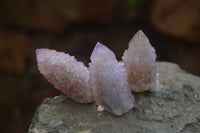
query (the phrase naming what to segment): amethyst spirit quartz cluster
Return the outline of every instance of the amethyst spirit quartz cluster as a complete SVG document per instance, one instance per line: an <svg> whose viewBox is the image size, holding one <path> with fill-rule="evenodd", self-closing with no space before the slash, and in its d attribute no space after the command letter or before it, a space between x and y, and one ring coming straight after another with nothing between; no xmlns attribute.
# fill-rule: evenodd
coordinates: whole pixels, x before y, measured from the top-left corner
<svg viewBox="0 0 200 133"><path fill-rule="evenodd" d="M134 107L134 97L131 92L153 91L158 88L159 84L157 77L156 58L155 49L151 45L148 39L140 29L129 42L129 48L125 50L124 54L122 58L122 62L118 62L114 53L108 48L104 45L98 42L95 47L90 58L89 68L85 67L83 63L78 61L72 56L63 52L58 52L54 50L46 49L37 49L36 52L37 60L38 64L38 68L41 74L57 89L64 93L67 97L72 99L78 103L86 103L95 102L100 105L106 110L115 115L120 116L126 113Z"/></svg>

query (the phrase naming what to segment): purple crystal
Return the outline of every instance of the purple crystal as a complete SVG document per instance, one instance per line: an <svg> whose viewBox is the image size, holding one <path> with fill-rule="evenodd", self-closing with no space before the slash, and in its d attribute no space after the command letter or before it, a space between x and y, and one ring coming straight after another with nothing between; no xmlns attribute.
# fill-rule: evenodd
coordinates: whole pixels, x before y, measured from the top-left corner
<svg viewBox="0 0 200 133"><path fill-rule="evenodd" d="M46 49L37 49L36 52L38 67L39 70L50 83L54 85L54 87L61 91L65 94L70 98L71 98L77 102L82 103L94 102L90 85L89 84L89 72L82 62L78 62L74 57L64 53L65 52L58 52L54 50Z"/></svg>
<svg viewBox="0 0 200 133"><path fill-rule="evenodd" d="M130 41L128 50L125 50L123 60L124 63L119 63L116 58L113 52L105 46L98 42L92 53L91 58L91 63L89 63L89 71L82 62L78 62L74 57L64 53L65 52L58 52L54 50L44 49L37 49L36 51L38 66L38 68L48 81L56 87L59 90L77 102L82 103L94 102L95 101L99 104L104 107L104 109L116 115L122 115L132 109L134 105L134 98L130 91L140 92L146 90L153 90L157 88L159 84L157 79L156 56L155 50L150 44L148 39L143 32L139 30Z"/></svg>
<svg viewBox="0 0 200 133"><path fill-rule="evenodd" d="M134 107L134 98L130 91L129 85L127 81L127 74L123 65L119 64L113 52L105 46L100 43L97 43L95 47L91 56L91 63L89 64L90 76L90 82L92 86L93 90L93 94L97 102L101 105L108 111L115 114L116 115L121 115L127 112Z"/></svg>
<svg viewBox="0 0 200 133"><path fill-rule="evenodd" d="M125 65L126 70L128 75L128 81L132 91L140 92L146 90L153 90L158 88L157 72L156 63L156 57L155 50L151 45L148 39L145 35L141 30L139 30L130 41L129 44L129 48L124 53L123 61Z"/></svg>

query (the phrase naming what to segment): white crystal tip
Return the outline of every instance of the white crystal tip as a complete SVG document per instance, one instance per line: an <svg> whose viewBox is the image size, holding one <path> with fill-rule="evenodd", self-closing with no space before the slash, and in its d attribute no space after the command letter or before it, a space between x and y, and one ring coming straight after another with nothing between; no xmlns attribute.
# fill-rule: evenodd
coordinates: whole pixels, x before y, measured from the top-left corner
<svg viewBox="0 0 200 133"><path fill-rule="evenodd" d="M101 49L107 49L107 47L102 44L103 43L97 42L93 51L94 53L94 51L98 53L98 51L99 53Z"/></svg>
<svg viewBox="0 0 200 133"><path fill-rule="evenodd" d="M96 48L100 47L104 47L104 45L102 43L98 42L97 43L95 47Z"/></svg>
<svg viewBox="0 0 200 133"><path fill-rule="evenodd" d="M99 60L104 60L105 58L103 57L106 57L107 60L108 58L111 59L115 59L116 58L113 52L107 47L99 42L98 41L92 53L90 59L92 60L90 61Z"/></svg>
<svg viewBox="0 0 200 133"><path fill-rule="evenodd" d="M135 37L135 39L148 39L144 32L142 30L138 30L136 34L135 34L133 38Z"/></svg>
<svg viewBox="0 0 200 133"><path fill-rule="evenodd" d="M135 34L141 35L145 35L143 31L141 30L137 30L139 31Z"/></svg>

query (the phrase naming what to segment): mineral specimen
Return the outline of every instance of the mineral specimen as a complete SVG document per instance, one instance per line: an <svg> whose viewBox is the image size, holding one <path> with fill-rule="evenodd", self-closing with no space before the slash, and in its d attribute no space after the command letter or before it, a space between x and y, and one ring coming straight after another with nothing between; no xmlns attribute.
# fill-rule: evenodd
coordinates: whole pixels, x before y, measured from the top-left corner
<svg viewBox="0 0 200 133"><path fill-rule="evenodd" d="M91 63L89 63L89 71L82 62L78 62L74 57L64 53L65 52L58 52L54 50L46 49L37 49L36 51L38 66L39 71L45 76L45 78L59 90L63 92L67 97L72 99L79 103L83 103L96 102L100 105L106 110L116 115L122 115L132 109L134 105L134 98L130 91L140 92L147 90L153 90L157 88L159 84L157 78L156 58L155 49L150 45L149 41L142 31L138 31L129 43L129 48L124 53L123 62L121 63L118 62L113 52L105 46L98 42L92 53L91 57Z"/></svg>
<svg viewBox="0 0 200 133"><path fill-rule="evenodd" d="M97 43L92 53L91 58L91 63L89 64L90 76L90 82L92 86L93 90L93 94L97 102L98 103L104 107L104 109L116 115L121 115L127 112L134 107L134 98L130 90L129 85L127 81L127 74L123 65L119 64L113 52L105 46L100 43Z"/></svg>
<svg viewBox="0 0 200 133"><path fill-rule="evenodd" d="M123 60L128 76L128 81L132 91L139 92L146 90L150 90L151 91L158 88L157 72L156 63L156 57L155 50L151 45L148 39L145 35L141 30L139 30L130 41L128 50L125 50Z"/></svg>
<svg viewBox="0 0 200 133"><path fill-rule="evenodd" d="M93 99L91 88L89 84L89 72L82 62L78 62L74 57L64 53L65 52L58 52L54 50L46 49L37 49L36 52L38 67L39 70L50 83L54 85L54 87L61 91L65 94L67 95L67 97L71 98L77 102L79 103L83 103L94 102L94 97Z"/></svg>

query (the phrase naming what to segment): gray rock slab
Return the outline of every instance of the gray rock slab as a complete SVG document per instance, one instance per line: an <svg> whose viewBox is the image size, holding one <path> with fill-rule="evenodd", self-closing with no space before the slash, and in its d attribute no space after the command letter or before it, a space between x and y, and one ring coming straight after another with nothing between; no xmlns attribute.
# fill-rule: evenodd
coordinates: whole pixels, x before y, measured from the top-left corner
<svg viewBox="0 0 200 133"><path fill-rule="evenodd" d="M95 103L87 104L78 104L62 95L51 98L46 98L36 111L31 124L28 131L30 133L138 133L193 133L200 132L200 78L191 74L189 74L181 70L179 66L173 63L165 62L158 62L157 64L159 75L160 88L153 92L132 93L135 97L135 107L130 111L121 117L113 115L105 111L100 111Z"/></svg>

